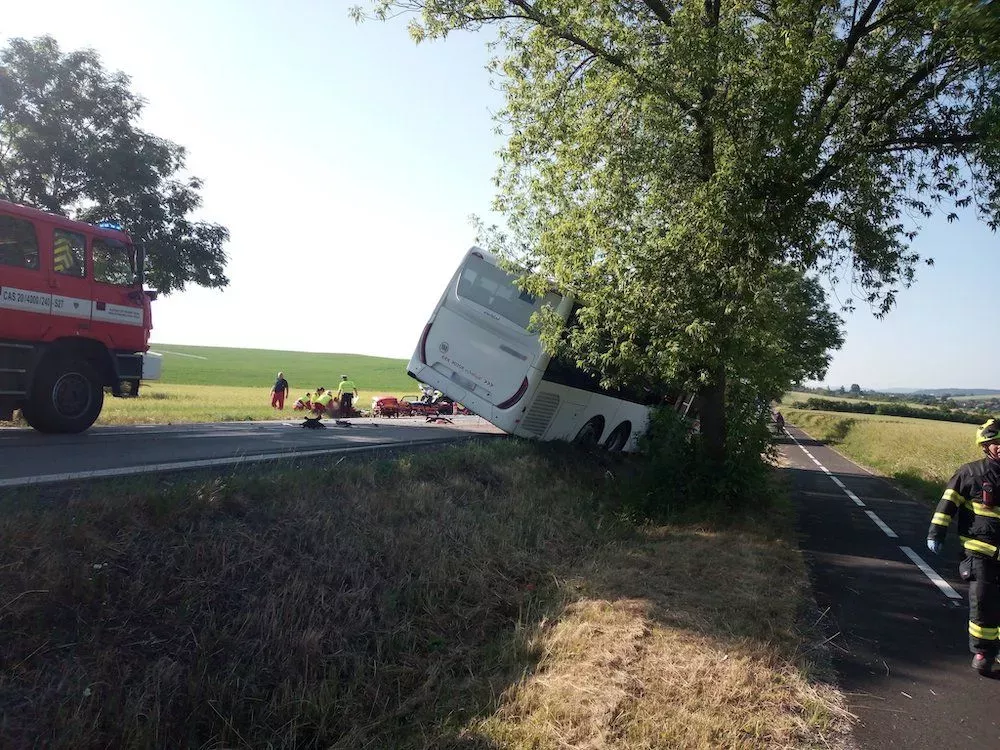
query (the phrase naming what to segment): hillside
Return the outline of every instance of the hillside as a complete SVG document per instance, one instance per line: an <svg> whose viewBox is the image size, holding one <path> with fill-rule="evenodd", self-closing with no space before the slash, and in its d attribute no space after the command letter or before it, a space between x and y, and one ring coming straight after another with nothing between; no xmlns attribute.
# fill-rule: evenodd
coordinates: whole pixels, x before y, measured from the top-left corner
<svg viewBox="0 0 1000 750"><path fill-rule="evenodd" d="M163 374L161 382L167 384L257 387L269 388L273 383L277 372L282 370L294 393L314 389L318 386L335 387L342 374L347 374L363 391L414 392L417 384L406 373L406 360L353 354L296 352L271 350L189 346L169 344L151 344L150 350L163 354Z"/></svg>

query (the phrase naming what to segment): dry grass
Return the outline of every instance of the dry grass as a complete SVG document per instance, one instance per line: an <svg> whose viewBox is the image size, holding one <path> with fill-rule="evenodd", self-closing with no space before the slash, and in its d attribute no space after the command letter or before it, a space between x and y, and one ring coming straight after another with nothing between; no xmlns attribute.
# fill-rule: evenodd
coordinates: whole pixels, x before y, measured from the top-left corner
<svg viewBox="0 0 1000 750"><path fill-rule="evenodd" d="M800 629L806 595L804 570L795 549L765 532L671 528L637 530L615 520L622 485L606 467L570 448L508 441L355 466L311 463L312 470L215 479L93 484L56 498L24 496L0 520L0 747L103 747L302 748L832 747L845 716L838 695L811 679L814 634Z"/></svg>
<svg viewBox="0 0 1000 750"><path fill-rule="evenodd" d="M270 405L269 387L260 388L202 385L176 385L156 383L142 386L137 398L115 398L108 395L97 424L159 424L300 419L301 414L290 409L295 400L306 392L293 392L283 411L274 410ZM383 394L375 391L359 391L360 396L355 401L355 408L368 409L372 396ZM415 386L412 391L391 395L417 395L418 390Z"/></svg>
<svg viewBox="0 0 1000 750"><path fill-rule="evenodd" d="M588 562L582 576L573 583L579 594L552 625L539 633L535 646L544 653L537 670L510 690L501 709L481 726L508 748L781 748L828 747L840 739L848 717L837 691L820 681L811 682L802 658L801 605L807 595L799 553L788 546L738 533L720 534L660 529L646 531L644 543L612 546Z"/></svg>

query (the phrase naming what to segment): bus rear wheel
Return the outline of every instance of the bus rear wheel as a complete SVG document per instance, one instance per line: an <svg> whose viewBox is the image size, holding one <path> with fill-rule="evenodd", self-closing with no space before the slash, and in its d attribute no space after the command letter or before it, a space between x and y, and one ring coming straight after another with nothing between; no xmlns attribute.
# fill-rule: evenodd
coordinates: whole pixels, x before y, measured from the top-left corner
<svg viewBox="0 0 1000 750"><path fill-rule="evenodd" d="M94 368L85 359L62 359L39 373L33 387L30 403L26 405L25 419L37 430L50 433L79 433L89 428L96 420L102 410L104 397L103 386Z"/></svg>
<svg viewBox="0 0 1000 750"><path fill-rule="evenodd" d="M594 447L598 445L601 434L603 430L603 424L600 418L595 417L586 423L580 430L573 441L574 444L586 447Z"/></svg>
<svg viewBox="0 0 1000 750"><path fill-rule="evenodd" d="M631 424L628 422L624 422L618 425L606 441L604 445L606 450L613 453L621 452L625 448L631 434Z"/></svg>

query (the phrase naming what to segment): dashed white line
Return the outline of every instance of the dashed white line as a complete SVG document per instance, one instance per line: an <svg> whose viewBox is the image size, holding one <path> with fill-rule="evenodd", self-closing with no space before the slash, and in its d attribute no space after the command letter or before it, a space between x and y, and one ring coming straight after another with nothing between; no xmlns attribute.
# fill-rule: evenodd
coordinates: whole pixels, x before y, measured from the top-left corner
<svg viewBox="0 0 1000 750"><path fill-rule="evenodd" d="M957 592L929 565L915 552L910 547L901 545L899 548L925 575L933 583L950 599L963 599L962 595ZM839 488L858 506L862 508L866 507L863 501L854 493L837 477L811 454L787 429L786 433L801 450L820 468L826 473ZM898 535L875 513L870 510L865 510L865 514L890 538L897 539Z"/></svg>
<svg viewBox="0 0 1000 750"><path fill-rule="evenodd" d="M962 595L956 591L916 553L909 546L900 546L901 550L946 596L952 599L963 599Z"/></svg>
<svg viewBox="0 0 1000 750"><path fill-rule="evenodd" d="M865 514L890 538L898 538L898 535L883 521L871 510L864 510Z"/></svg>

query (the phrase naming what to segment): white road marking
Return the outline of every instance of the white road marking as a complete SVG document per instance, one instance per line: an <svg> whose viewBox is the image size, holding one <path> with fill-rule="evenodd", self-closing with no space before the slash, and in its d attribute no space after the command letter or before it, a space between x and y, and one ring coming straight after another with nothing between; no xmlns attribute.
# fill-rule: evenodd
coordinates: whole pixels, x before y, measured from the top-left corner
<svg viewBox="0 0 1000 750"><path fill-rule="evenodd" d="M791 433L786 431L786 433L805 454L825 473L829 476L832 480L857 506L862 508L866 507L865 503L854 493L848 489L841 480L837 477L817 459L803 446L802 446ZM887 529L890 533L892 531L886 525L884 530ZM890 536L896 536L892 532Z"/></svg>
<svg viewBox="0 0 1000 750"><path fill-rule="evenodd" d="M141 474L181 470L188 470L230 465L236 466L241 464L312 457L329 454L364 452L380 448L390 449L445 442L452 442L456 438L433 438L421 440L413 440L356 447L334 447L301 451L278 452L274 453L182 461L108 469L73 472L26 477L0 479L0 488L9 487L31 486L61 482L130 476Z"/></svg>
<svg viewBox="0 0 1000 750"><path fill-rule="evenodd" d="M939 574L908 546L900 546L899 548L925 575L935 585L950 599L963 599L962 595L955 591ZM863 508L866 506L860 498L846 487L843 482L817 460L789 431L785 432L801 450L829 476L856 505ZM871 510L865 510L866 515L890 538L898 538L898 535Z"/></svg>
<svg viewBox="0 0 1000 750"><path fill-rule="evenodd" d="M883 521L871 510L865 510L865 514L869 516L874 523L890 538L898 538L898 535Z"/></svg>
<svg viewBox="0 0 1000 750"><path fill-rule="evenodd" d="M185 353L177 352L166 350L157 350L157 353L168 354L202 360L207 360L208 358L203 356L187 354Z"/></svg>
<svg viewBox="0 0 1000 750"><path fill-rule="evenodd" d="M900 546L901 550L946 596L952 599L963 599L962 595L956 591L914 551L909 546Z"/></svg>

